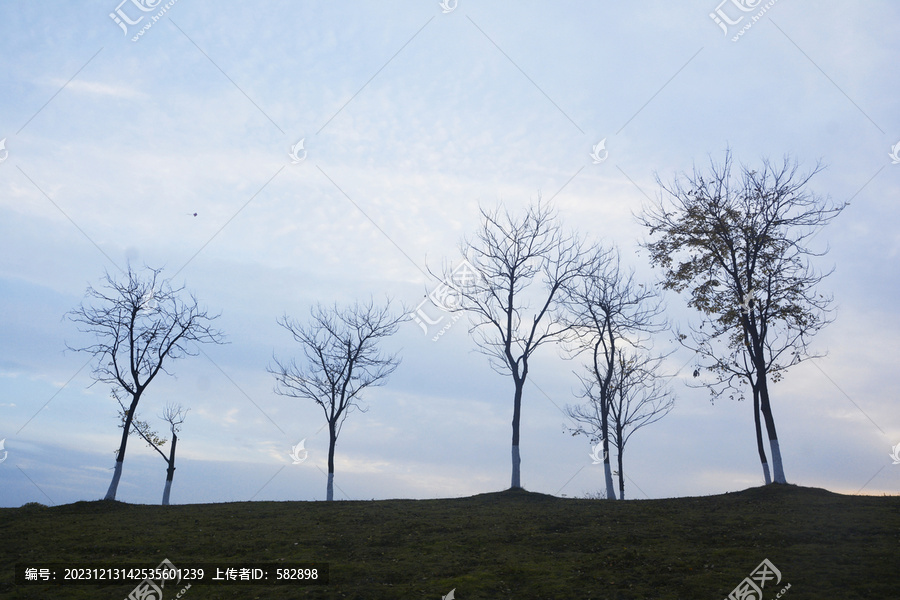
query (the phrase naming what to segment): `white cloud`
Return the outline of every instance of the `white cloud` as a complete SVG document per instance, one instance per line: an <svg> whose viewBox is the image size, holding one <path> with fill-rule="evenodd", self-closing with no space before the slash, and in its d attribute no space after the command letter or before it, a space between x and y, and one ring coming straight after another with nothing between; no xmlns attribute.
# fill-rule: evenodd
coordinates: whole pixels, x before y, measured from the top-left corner
<svg viewBox="0 0 900 600"><path fill-rule="evenodd" d="M96 96L105 96L123 99L132 99L140 97L144 95L133 88L118 85L80 79L75 79L68 81L61 79L51 79L50 84L55 87L62 88L70 92L79 93Z"/></svg>
<svg viewBox="0 0 900 600"><path fill-rule="evenodd" d="M842 89L838 89L774 27L756 26L737 44L723 40L704 3L686 7L666 2L616 6L577 2L570 8L466 4L444 16L437 5L398 1L347 8L339 5L275 3L266 11L226 1L214 13L180 2L170 15L207 55L165 23L132 44L104 14L71 10L65 20L79 35L42 39L60 21L38 7L0 7L0 53L20 57L0 78L14 93L0 97L1 131L10 154L0 167L0 280L7 310L0 315L0 332L11 342L0 349L0 407L21 425L58 390L58 397L18 435L3 431L9 449L27 442L40 484L53 482L52 465L67 469L58 502L103 494L116 441L115 412L102 385L87 390L88 370L61 389L86 359L60 351L79 334L59 317L77 304L86 286L124 263L164 265L216 312L232 343L209 352L234 383L202 356L172 365L176 377L154 380L142 410L152 419L165 398L178 397L193 408L185 425L175 493L192 502L250 498L283 465L285 469L258 496L282 500L324 495L320 409L273 395L267 363L298 350L273 321L284 312L302 318L309 305L389 294L413 307L433 283L418 268L458 259L456 244L478 224L478 204L519 209L540 192L554 200L566 225L618 247L642 277L656 278L635 243L645 235L631 215L658 192L655 175L667 180L731 146L744 161L791 152L808 167L820 156L830 167L813 180L812 189L854 203L818 240L833 248L820 265L838 269L825 283L841 305L834 323L814 342L831 353L818 364L883 429L883 436L814 366L795 367L773 396L788 476L841 491L863 485L850 467L822 459L823 436L877 470L888 437L900 431L893 408L894 300L898 296L895 174L886 153L900 135L896 80L870 75L887 72L900 44L887 25L897 8L881 3L878 23L848 7L812 12L779 3L777 23ZM338 483L357 497L444 496L502 489L508 481L511 383L490 370L460 322L436 343L410 323L394 340L405 360L388 384L366 396L369 413L351 415L337 449ZM639 486L653 497L709 493L760 484L749 403L709 402L705 392L682 386L683 375L672 380L678 397L674 413L635 436L625 460ZM529 383L523 410L523 477L535 490L553 493L585 463L590 444L561 433L565 417ZM161 462L133 440L126 465L127 498L156 503ZM548 347L529 375L559 406L576 402L571 362L560 361ZM307 436L311 463L288 471L290 446ZM883 472L865 489L897 491L896 470ZM587 468L561 492L572 495L596 484ZM602 165L591 164L590 147L605 136L610 156ZM667 297L673 321L694 318L674 293ZM309 156L292 166L287 151L302 136ZM17 501L37 492L28 485L6 480ZM104 47L87 65L86 39ZM235 472L249 475L247 485L229 486ZM691 358L681 351L672 358L673 371ZM48 88L58 89L83 68L47 106Z"/></svg>

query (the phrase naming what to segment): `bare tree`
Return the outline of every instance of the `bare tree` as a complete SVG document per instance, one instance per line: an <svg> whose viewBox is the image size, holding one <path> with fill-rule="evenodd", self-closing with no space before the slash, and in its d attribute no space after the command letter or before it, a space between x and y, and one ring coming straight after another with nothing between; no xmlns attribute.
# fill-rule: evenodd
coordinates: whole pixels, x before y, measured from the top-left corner
<svg viewBox="0 0 900 600"><path fill-rule="evenodd" d="M185 419L186 414L189 409L185 409L179 405L167 404L162 417L169 424L172 437L172 442L169 456L167 460L167 474L162 503L164 505L168 505L171 487L174 475L175 467L175 456L178 434Z"/></svg>
<svg viewBox="0 0 900 600"><path fill-rule="evenodd" d="M643 427L659 420L671 411L674 406L674 396L664 383L659 372L664 356L653 356L620 348L617 352L616 378L613 384L613 391L610 404L610 416L613 444L616 448L618 465L617 472L619 484L619 498L624 500L624 465L623 460L626 443L634 432Z"/></svg>
<svg viewBox="0 0 900 600"><path fill-rule="evenodd" d="M172 439L168 457L160 450L167 442L166 438L161 438L156 431L152 430L148 422L138 419L136 415L131 419L131 432L137 434L167 462L167 475L162 500L162 505L169 505L170 492L175 470L175 457L178 435L180 431L188 410L179 405L168 403L160 417L168 423ZM120 427L124 428L128 415L128 409L114 391L113 396L119 403L121 408L120 413L121 422Z"/></svg>
<svg viewBox="0 0 900 600"><path fill-rule="evenodd" d="M581 274L565 284L566 318L572 327L566 338L575 356L586 353L590 356L585 375L579 375L583 385L583 396L589 400L586 405L567 406L566 412L580 426L570 429L574 435L585 434L595 443L602 443L606 498L615 499L609 448L610 434L610 411L622 378L618 360L624 347L642 353L650 350L646 345L649 334L658 333L666 328L661 300L652 288L636 282L633 270L623 271L618 250L598 245L584 264Z"/></svg>
<svg viewBox="0 0 900 600"><path fill-rule="evenodd" d="M459 248L463 256L480 273L469 284L458 288L460 300L457 310L467 310L473 318L474 323L470 331L475 334L480 351L489 357L492 368L500 374L511 375L514 386L512 429L512 488L520 488L519 431L523 390L529 371L529 360L538 347L547 342L556 340L569 328L558 316L562 286L577 275L582 257L580 240L573 234L564 233L558 223L556 212L539 198L522 216L515 216L499 208L492 211L481 209L482 221L474 239L465 239ZM443 273L448 281L453 276L446 266Z"/></svg>
<svg viewBox="0 0 900 600"><path fill-rule="evenodd" d="M294 358L287 362L282 362L275 358L276 368L268 368L276 378L276 394L312 400L323 409L329 429L327 500L333 501L334 457L336 442L346 417L355 409L366 412L359 404L361 393L368 387L382 385L399 364L400 360L397 354L383 354L379 347L381 341L397 332L399 324L409 319L407 311L401 309L399 317L392 314L390 300L383 306L378 306L371 300L365 304L357 303L351 306L327 308L317 305L311 309L311 318L307 324L301 324L285 315L278 321L302 347L305 359L299 365Z"/></svg>
<svg viewBox="0 0 900 600"><path fill-rule="evenodd" d="M121 475L131 423L143 393L160 372L170 374L163 365L170 361L197 354L196 343L223 343L223 334L210 326L217 317L200 308L197 299L191 294L188 301L181 299L185 287L173 288L168 280L160 280L161 269L145 268L145 274L135 272L129 264L125 277L120 280L107 273L102 288L88 287L85 302L66 315L81 327L79 331L93 335L96 343L80 347L68 346L71 350L93 354L97 361L92 374L96 381L110 384L117 398L125 398L128 404L120 445L117 451L114 474L105 499L114 501Z"/></svg>
<svg viewBox="0 0 900 600"><path fill-rule="evenodd" d="M816 293L816 287L826 275L812 270L809 258L824 255L810 250L807 242L847 206L835 205L805 190L811 178L824 168L819 164L807 174L798 174L798 165L786 156L780 166L765 159L757 170L741 164L738 177L732 174L733 160L729 149L721 166L712 162L707 175L694 169L693 175L682 175L669 185L659 181L663 193L655 204L646 208L639 221L649 229L650 235L661 234L661 239L643 244L650 252L651 262L664 270L664 287L689 294L688 305L701 312L700 326L690 330L692 336L678 332L679 341L709 361L707 367L717 379L708 385L714 399L729 389L744 397L738 383L749 380L766 425L772 457L775 483L786 482L769 394L769 383L779 381L787 368L809 357L809 339L830 322L828 315L831 298ZM761 453L764 470L769 470Z"/></svg>

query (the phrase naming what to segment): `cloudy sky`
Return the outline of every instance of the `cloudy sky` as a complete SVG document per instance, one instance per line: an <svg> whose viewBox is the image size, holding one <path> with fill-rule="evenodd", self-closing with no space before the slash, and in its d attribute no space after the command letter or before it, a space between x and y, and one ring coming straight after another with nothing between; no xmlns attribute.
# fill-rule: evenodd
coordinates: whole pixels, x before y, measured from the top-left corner
<svg viewBox="0 0 900 600"><path fill-rule="evenodd" d="M298 350L275 318L285 313L303 319L311 305L389 296L414 308L436 284L425 268L459 260L458 241L477 227L479 205L519 211L539 195L553 200L563 223L593 240L617 245L643 280L654 281L633 213L660 192L654 178L668 179L732 148L737 159L751 164L789 154L807 168L825 163L809 190L851 206L813 242L830 253L816 266L835 270L822 287L835 296L835 321L813 344L828 357L794 367L772 393L787 480L844 493L897 494L900 470L889 455L900 440L897 374L900 159L889 156L900 140L899 5L885 0L850 6L843 2L703 0L676 3L407 1L215 3L105 0L0 4L0 299L0 458L0 506L99 499L109 486L118 438L115 404L104 384L91 385L89 356L64 350L66 345L90 342L63 315L80 304L87 286L130 265L161 267L217 314L229 343L170 365L174 376L155 380L141 404L140 415L154 423L167 400L191 407L179 441L173 503L325 499L327 434L319 407L273 394L272 356L289 357ZM436 324L427 333L409 321L387 345L404 359L387 385L367 393L368 412L351 415L337 444L336 499L455 497L508 488L512 387L476 350L466 325L425 304ZM628 498L656 498L719 493L762 484L749 402L710 401L707 392L685 386L696 359L679 349L666 364L677 399L671 415L633 435L625 455ZM522 407L522 484L529 490L572 497L598 491L602 477L586 438L568 436L562 407L577 401L576 364L547 346L535 358ZM165 462L137 439L131 439L117 499L137 503L159 503L165 476ZM692 317L682 297L667 295L669 319L684 326ZM290 448L304 438L309 458L292 465ZM594 164L590 150L605 139L606 161ZM661 335L656 347L674 349L669 336Z"/></svg>

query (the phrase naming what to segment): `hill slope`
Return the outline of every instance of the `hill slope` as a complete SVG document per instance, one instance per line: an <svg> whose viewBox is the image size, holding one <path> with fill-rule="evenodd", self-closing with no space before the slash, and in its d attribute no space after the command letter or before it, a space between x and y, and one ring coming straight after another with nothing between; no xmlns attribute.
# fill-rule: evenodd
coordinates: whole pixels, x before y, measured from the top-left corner
<svg viewBox="0 0 900 600"><path fill-rule="evenodd" d="M566 499L521 491L509 491L456 499L353 502L253 502L161 507L107 502L83 502L51 508L30 506L0 510L0 598L125 598L134 586L15 586L12 567L18 562L118 562L154 567L167 557L177 566L224 561L232 563L329 562L330 585L317 587L222 585L195 585L184 593L185 600L212 598L281 598L438 599L454 588L457 600L480 598L554 599L585 598L724 598L766 558L781 571L782 581L766 585L763 598L772 598L789 583L786 600L809 598L900 598L900 497L852 497L811 488L772 485L719 496L618 502Z"/></svg>

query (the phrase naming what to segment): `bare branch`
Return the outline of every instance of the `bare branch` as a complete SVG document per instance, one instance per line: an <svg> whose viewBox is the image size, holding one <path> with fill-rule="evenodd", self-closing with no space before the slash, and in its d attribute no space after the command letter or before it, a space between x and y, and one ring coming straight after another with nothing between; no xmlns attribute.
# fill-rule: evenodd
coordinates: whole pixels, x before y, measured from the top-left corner
<svg viewBox="0 0 900 600"><path fill-rule="evenodd" d="M557 212L548 204L543 203L539 195L537 201L529 206L524 215L516 216L499 206L491 211L481 208L481 224L473 238L463 239L459 252L481 274L468 285L459 288L460 301L456 310L468 311L473 323L470 332L474 335L479 351L488 357L491 367L498 373L511 376L515 387L512 431L512 488L519 487L519 427L522 392L529 370L529 359L542 344L559 340L569 327L559 314L565 309L561 301L563 287L579 273L583 254L581 240L573 233L564 233L557 221ZM444 264L443 279L448 281L452 275L448 266Z"/></svg>
<svg viewBox="0 0 900 600"><path fill-rule="evenodd" d="M144 422L133 423L142 393L160 372L170 374L165 368L171 361L198 354L197 345L203 343L224 343L224 335L210 324L220 315L212 315L200 307L196 298L189 294L189 300L184 300L184 287L173 288L170 281L161 279L161 269L146 268L140 273L129 265L124 278L118 279L107 272L100 287L88 286L83 304L65 316L78 325L79 331L91 337L94 343L81 346L66 345L70 350L91 353L96 359L92 374L95 381L109 384L123 411L123 435L117 455L117 467L106 498L114 500L129 433L135 431L159 452L155 437ZM128 399L128 407L123 403L123 399Z"/></svg>
<svg viewBox="0 0 900 600"><path fill-rule="evenodd" d="M588 399L586 404L566 407L566 412L578 425L570 430L574 435L585 434L594 442L603 442L607 499L615 498L609 462L609 441L613 440L619 452L620 493L624 493L622 458L624 443L631 431L654 421L670 409L654 403L652 390L658 386L656 367L663 357L650 357L650 336L668 329L663 314L664 308L658 291L635 280L633 270L624 271L618 250L598 244L584 265L581 274L565 286L566 315L570 328L566 344L572 356L589 355L584 374L577 374L582 384L582 397ZM645 393L648 397L636 399L638 392ZM648 413L640 412L650 408L655 409Z"/></svg>
<svg viewBox="0 0 900 600"><path fill-rule="evenodd" d="M267 368L276 378L275 392L285 396L312 400L322 408L329 426L330 439L329 454L329 482L328 499L331 499L331 478L334 472L334 447L345 419L355 409L364 412L359 403L362 393L366 388L383 385L400 363L399 355L380 352L380 343L398 330L400 324L410 318L407 309L402 309L398 315L392 314L390 298L383 306L377 306L371 298L366 304L357 303L351 306L326 308L319 304L312 308L309 321L303 324L285 315L277 322L289 332L302 349L305 360L282 361L273 356L275 366Z"/></svg>
<svg viewBox="0 0 900 600"><path fill-rule="evenodd" d="M766 374L777 381L789 366L816 356L809 348L810 339L829 322L831 298L817 293L815 287L831 272L817 273L809 264L808 257L823 255L805 244L847 206L834 205L804 189L812 177L824 168L818 163L809 173L799 174L798 166L786 157L780 165L763 158L760 170L741 165L737 179L732 174L734 167L730 150L721 166L711 162L708 176L695 169L692 175L678 177L669 185L659 181L664 193L655 205L646 209L640 220L654 235L663 234L660 240L645 243L653 264L664 269L664 288L688 293L688 304L700 312L701 322L678 336L680 342L711 361L704 368L718 377L709 387L714 398L735 385L734 380L752 380L755 360L761 360Z"/></svg>
<svg viewBox="0 0 900 600"><path fill-rule="evenodd" d="M845 208L805 190L811 179L824 168L820 163L804 175L787 156L780 165L763 158L760 169L742 165L736 169L729 149L721 166L711 161L707 175L695 169L691 175L682 175L669 184L659 181L662 191L659 201L645 209L639 220L657 240L645 243L654 265L663 269L664 288L687 293L688 305L700 312L700 324L690 328L690 334L679 332L677 340L709 361L705 367L716 379L705 383L714 399L727 391L742 397L740 382L749 383L762 411L772 446L776 482L784 482L777 436L769 402L768 383L779 381L790 366L816 356L809 348L810 339L830 322L830 298L816 292L817 285L830 273L817 273L810 265L810 258L824 255L808 246L814 236Z"/></svg>

